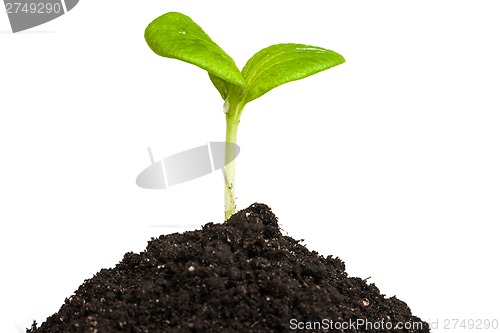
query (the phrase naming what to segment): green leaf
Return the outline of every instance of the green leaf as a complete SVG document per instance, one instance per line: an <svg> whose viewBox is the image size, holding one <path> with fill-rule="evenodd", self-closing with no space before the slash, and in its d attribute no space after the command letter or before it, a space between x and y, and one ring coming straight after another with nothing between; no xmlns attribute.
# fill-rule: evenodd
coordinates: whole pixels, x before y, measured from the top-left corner
<svg viewBox="0 0 500 333"><path fill-rule="evenodd" d="M227 54L214 42L210 38L192 19L183 14L175 12L169 12L153 20L147 27L144 34L146 42L152 50L160 56L177 59L193 64L207 71L212 81L221 94L224 99L227 95L230 83L244 87L244 80L233 59Z"/></svg>
<svg viewBox="0 0 500 333"><path fill-rule="evenodd" d="M245 104L261 96L276 87L285 83L301 79L345 62L343 56L333 51L326 49L309 45L288 43L290 44L278 44L267 47L255 54L247 63L242 71L243 76L246 83L246 90L243 100Z"/></svg>
<svg viewBox="0 0 500 333"><path fill-rule="evenodd" d="M209 77L210 79L221 95L221 96L224 101L227 97L229 92L230 87L230 83L224 80L219 77L209 73Z"/></svg>

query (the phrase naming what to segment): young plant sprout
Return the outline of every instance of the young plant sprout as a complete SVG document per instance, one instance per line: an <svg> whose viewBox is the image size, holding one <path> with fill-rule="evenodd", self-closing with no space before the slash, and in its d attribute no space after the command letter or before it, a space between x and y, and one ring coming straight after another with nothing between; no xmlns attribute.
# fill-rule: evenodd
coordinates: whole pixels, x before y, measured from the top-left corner
<svg viewBox="0 0 500 333"><path fill-rule="evenodd" d="M236 144L238 127L242 110L246 104L258 98L272 89L285 83L301 79L340 64L345 61L341 55L333 51L319 47L293 43L276 44L263 49L250 58L240 72L233 59L227 54L188 16L175 12L169 12L157 18L150 23L145 30L145 39L150 48L157 54L164 57L179 59L197 66L207 71L211 81L219 92L224 102L223 108L226 118L226 142ZM235 213L235 145L226 145L225 154L226 163L224 168L225 182L224 192L225 202L225 216L226 220Z"/></svg>

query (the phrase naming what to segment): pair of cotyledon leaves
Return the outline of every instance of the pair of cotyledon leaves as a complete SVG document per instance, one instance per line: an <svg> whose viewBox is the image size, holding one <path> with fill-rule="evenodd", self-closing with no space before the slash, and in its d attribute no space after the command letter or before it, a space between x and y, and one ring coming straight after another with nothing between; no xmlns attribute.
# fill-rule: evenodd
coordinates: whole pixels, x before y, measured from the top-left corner
<svg viewBox="0 0 500 333"><path fill-rule="evenodd" d="M195 65L207 71L212 82L225 101L229 97L236 100L243 105L261 96L272 89L287 82L298 80L343 63L344 59L341 55L328 49L307 45L290 43L273 45L263 49L254 55L246 64L240 73L233 59L225 52L189 17L180 13L169 12L153 20L145 30L145 39L151 49L160 56L178 59Z"/></svg>

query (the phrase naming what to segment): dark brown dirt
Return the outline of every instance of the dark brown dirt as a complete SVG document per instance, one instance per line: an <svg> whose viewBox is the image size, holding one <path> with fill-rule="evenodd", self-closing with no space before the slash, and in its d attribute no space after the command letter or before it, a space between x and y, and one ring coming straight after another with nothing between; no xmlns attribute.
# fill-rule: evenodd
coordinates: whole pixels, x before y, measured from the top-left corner
<svg viewBox="0 0 500 333"><path fill-rule="evenodd" d="M282 235L275 216L265 204L255 204L239 212L224 224L208 223L200 230L163 236L150 241L145 251L139 254L127 253L115 268L102 270L82 284L72 297L68 297L59 312L49 317L38 329L34 323L27 333L112 333L116 332L153 333L185 333L190 332L217 333L322 332L429 332L428 325L413 315L407 305L395 297L385 298L374 284L367 284L366 280L348 276L343 262L338 258L320 256L315 252L310 252L296 240ZM406 328L397 329L398 322Z"/></svg>

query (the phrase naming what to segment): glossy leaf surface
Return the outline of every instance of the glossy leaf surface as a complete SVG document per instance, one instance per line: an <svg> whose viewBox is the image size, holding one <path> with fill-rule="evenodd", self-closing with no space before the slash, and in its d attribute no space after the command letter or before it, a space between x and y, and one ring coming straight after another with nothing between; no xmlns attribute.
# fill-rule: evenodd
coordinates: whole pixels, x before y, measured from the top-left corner
<svg viewBox="0 0 500 333"><path fill-rule="evenodd" d="M285 83L301 79L330 68L345 62L344 57L333 51L326 49L309 45L288 43L286 44L278 44L265 48L254 55L247 63L242 71L243 76L246 83L246 91L243 100L245 104L261 96L276 87Z"/></svg>
<svg viewBox="0 0 500 333"><path fill-rule="evenodd" d="M160 56L177 59L193 64L207 71L211 77L212 81L223 97L227 92L229 84L234 84L240 86L244 86L244 81L241 73L232 58L214 42L211 39L191 18L183 14L175 12L169 12L153 20L147 27L144 34L146 42L153 51Z"/></svg>

